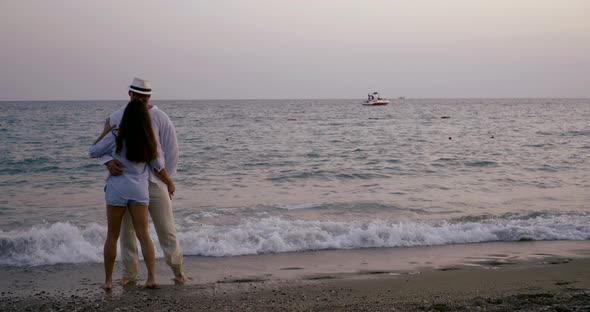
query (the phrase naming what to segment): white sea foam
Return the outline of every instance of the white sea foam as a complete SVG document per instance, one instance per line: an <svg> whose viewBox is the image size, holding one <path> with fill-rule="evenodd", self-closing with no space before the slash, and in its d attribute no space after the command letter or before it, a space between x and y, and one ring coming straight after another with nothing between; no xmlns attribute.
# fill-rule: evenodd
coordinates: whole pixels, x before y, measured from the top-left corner
<svg viewBox="0 0 590 312"><path fill-rule="evenodd" d="M228 256L250 254L330 249L345 249L379 247L423 246L496 241L543 240L584 240L590 238L590 216L564 216L538 217L530 219L494 219L483 222L453 223L442 221L431 223L375 221L360 223L353 223L322 221L293 221L276 218L269 218L243 224L237 227L203 226L193 230L179 233L185 254L209 256Z"/></svg>
<svg viewBox="0 0 590 312"><path fill-rule="evenodd" d="M43 265L61 263L97 262L102 261L102 248L100 248L104 242L106 235L106 228L97 224L91 224L84 228L77 227L68 223L56 223L51 225L36 226L24 231L0 231L0 265Z"/></svg>
<svg viewBox="0 0 590 312"><path fill-rule="evenodd" d="M590 238L590 215L546 215L516 219L489 219L479 222L456 222L442 221L425 223L417 222L400 222L377 220L366 222L346 222L287 220L275 217L246 222L237 226L224 226L202 225L178 229L178 235L185 255L212 256L227 256L329 249L343 249L440 245L496 241L545 240L585 240ZM102 261L102 248L106 231L104 226L96 224L80 227L65 223L56 223L51 225L37 226L25 231L0 231L0 265L30 266L63 263L98 262ZM152 228L152 236L157 247L157 256L163 256Z"/></svg>

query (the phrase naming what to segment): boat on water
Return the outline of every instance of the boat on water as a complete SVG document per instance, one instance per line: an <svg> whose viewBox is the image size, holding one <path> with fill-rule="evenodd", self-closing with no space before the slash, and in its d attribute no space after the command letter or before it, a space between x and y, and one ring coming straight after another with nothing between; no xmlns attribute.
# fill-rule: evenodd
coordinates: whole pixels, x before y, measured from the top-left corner
<svg viewBox="0 0 590 312"><path fill-rule="evenodd" d="M386 105L390 103L390 100L381 97L378 92L374 92L369 94L367 99L363 104L363 105L370 106L377 106Z"/></svg>

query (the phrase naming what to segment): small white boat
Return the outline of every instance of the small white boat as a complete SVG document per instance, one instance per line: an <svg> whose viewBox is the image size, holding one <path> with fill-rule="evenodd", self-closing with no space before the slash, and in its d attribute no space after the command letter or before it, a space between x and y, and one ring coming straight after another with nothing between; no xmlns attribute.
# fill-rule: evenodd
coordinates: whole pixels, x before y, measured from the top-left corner
<svg viewBox="0 0 590 312"><path fill-rule="evenodd" d="M390 100L386 99L381 97L378 92L374 92L370 94L368 94L368 98L363 104L363 105L370 106L375 106L386 105L390 103Z"/></svg>

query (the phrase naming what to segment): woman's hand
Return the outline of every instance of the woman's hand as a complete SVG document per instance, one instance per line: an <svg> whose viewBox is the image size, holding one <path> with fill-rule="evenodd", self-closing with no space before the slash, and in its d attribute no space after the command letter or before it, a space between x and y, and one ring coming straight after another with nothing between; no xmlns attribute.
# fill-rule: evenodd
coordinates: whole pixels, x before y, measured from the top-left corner
<svg viewBox="0 0 590 312"><path fill-rule="evenodd" d="M111 131L115 128L115 125L111 125L110 122L110 118L107 118L105 121L105 123L103 131L105 131L107 133Z"/></svg>
<svg viewBox="0 0 590 312"><path fill-rule="evenodd" d="M168 193L171 200L174 195L174 193L176 189L174 184L171 180L169 184L167 184Z"/></svg>
<svg viewBox="0 0 590 312"><path fill-rule="evenodd" d="M94 143L95 144L97 144L100 140L115 128L115 125L111 126L110 122L110 118L107 118L104 125L103 130L103 131L99 137Z"/></svg>

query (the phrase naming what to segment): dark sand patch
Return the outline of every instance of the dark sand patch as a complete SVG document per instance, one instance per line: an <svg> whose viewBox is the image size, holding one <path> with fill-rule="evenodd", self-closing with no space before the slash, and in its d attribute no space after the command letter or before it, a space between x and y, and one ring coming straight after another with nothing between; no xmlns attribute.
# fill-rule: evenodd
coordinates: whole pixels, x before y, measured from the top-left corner
<svg viewBox="0 0 590 312"><path fill-rule="evenodd" d="M454 267L444 267L446 268L441 268L435 269L438 271L452 271L459 270L462 268Z"/></svg>
<svg viewBox="0 0 590 312"><path fill-rule="evenodd" d="M280 270L302 270L305 268L297 267L288 267L284 268L280 268Z"/></svg>
<svg viewBox="0 0 590 312"><path fill-rule="evenodd" d="M307 280L311 280L309 281L318 280L323 280L334 279L335 277L336 276L326 275L317 275L313 276L308 276L303 279Z"/></svg>
<svg viewBox="0 0 590 312"><path fill-rule="evenodd" d="M251 277L253 278L233 278L225 279L217 281L217 283L261 283L265 281L266 281L266 279L255 277Z"/></svg>
<svg viewBox="0 0 590 312"><path fill-rule="evenodd" d="M501 266L512 265L516 264L516 263L504 261L499 261L492 260L488 261L475 261L472 263L484 266L495 267Z"/></svg>

